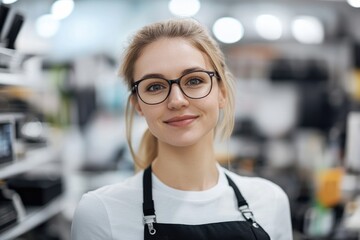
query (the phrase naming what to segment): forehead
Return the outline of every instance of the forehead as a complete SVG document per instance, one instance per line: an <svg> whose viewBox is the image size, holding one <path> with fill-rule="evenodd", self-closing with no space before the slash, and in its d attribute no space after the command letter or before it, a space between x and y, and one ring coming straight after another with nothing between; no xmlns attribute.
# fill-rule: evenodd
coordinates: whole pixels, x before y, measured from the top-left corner
<svg viewBox="0 0 360 240"><path fill-rule="evenodd" d="M161 38L150 44L144 48L141 54L135 63L134 70L134 79L138 79L147 74L161 74L169 78L176 78L183 70L196 67L208 70L211 70L211 65L209 57L206 54L195 47L187 40L182 38Z"/></svg>

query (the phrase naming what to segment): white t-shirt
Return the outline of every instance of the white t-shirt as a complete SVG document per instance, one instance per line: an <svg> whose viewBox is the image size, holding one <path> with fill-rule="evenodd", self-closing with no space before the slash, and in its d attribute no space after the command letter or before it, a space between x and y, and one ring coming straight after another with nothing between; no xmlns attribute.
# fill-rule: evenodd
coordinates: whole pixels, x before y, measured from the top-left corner
<svg viewBox="0 0 360 240"><path fill-rule="evenodd" d="M183 191L171 188L163 183L153 174L153 198L158 223L201 224L229 221L245 221L237 207L236 197L233 190L229 185L224 173L228 174L238 187L254 214L256 221L260 224L273 240L292 240L292 230L288 198L282 189L270 181L261 178L240 176L219 166L219 179L217 185L205 191ZM107 186L84 194L76 210L72 225L72 240L144 240L143 214L142 210L143 194L142 182L143 170L123 182Z"/></svg>

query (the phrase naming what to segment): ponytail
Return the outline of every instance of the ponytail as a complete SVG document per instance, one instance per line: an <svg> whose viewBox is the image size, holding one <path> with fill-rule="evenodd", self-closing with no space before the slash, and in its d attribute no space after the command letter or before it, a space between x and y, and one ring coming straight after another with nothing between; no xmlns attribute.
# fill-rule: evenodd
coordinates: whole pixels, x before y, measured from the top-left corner
<svg viewBox="0 0 360 240"><path fill-rule="evenodd" d="M135 110L133 106L131 106L130 100L132 96L130 95L127 102L126 109L126 134L128 145L136 166L134 167L137 169L144 169L148 167L157 156L158 152L158 141L156 137L147 129L144 134L141 141L139 149L137 155L135 152L132 145L132 129L133 121Z"/></svg>
<svg viewBox="0 0 360 240"><path fill-rule="evenodd" d="M145 168L151 164L153 160L157 157L158 153L158 141L156 137L147 129L144 134L141 141L140 147L138 153L139 158L141 159L143 164L145 167Z"/></svg>

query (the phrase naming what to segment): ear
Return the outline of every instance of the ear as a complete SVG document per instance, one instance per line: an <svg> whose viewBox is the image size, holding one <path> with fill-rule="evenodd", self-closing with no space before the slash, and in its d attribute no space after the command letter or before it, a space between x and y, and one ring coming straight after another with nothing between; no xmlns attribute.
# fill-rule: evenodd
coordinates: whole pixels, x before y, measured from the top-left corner
<svg viewBox="0 0 360 240"><path fill-rule="evenodd" d="M134 95L132 95L130 99L131 103L135 109L136 111L139 115L143 116L143 113L138 100L136 96Z"/></svg>
<svg viewBox="0 0 360 240"><path fill-rule="evenodd" d="M221 80L220 82L219 80L218 84L219 88L218 95L219 108L222 109L225 107L226 102L226 98L227 94L226 95L226 90Z"/></svg>

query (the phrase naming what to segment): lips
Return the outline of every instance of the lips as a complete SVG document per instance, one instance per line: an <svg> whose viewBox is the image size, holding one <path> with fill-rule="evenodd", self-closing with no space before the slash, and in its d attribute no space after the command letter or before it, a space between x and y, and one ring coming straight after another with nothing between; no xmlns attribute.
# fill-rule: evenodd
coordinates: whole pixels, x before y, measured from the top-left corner
<svg viewBox="0 0 360 240"><path fill-rule="evenodd" d="M168 124L172 126L185 126L190 124L199 117L195 115L184 115L182 116L177 116L164 121L164 123Z"/></svg>

